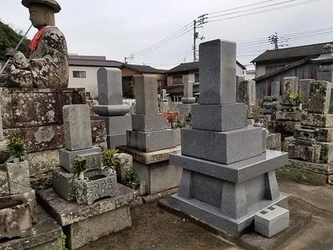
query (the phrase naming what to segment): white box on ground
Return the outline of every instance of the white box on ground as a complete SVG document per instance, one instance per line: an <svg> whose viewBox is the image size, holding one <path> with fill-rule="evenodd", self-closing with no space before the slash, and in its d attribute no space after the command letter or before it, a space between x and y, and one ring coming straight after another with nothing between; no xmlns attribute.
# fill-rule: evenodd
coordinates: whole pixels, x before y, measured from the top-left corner
<svg viewBox="0 0 333 250"><path fill-rule="evenodd" d="M280 232L287 228L289 225L289 210L286 209L278 206L274 205L255 214L255 231L265 236L266 237L270 238Z"/></svg>

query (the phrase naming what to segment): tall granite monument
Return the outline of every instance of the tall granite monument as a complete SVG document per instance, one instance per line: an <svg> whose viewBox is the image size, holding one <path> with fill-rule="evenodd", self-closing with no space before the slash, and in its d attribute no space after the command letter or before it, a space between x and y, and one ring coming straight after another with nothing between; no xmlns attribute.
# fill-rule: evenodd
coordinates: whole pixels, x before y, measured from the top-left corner
<svg viewBox="0 0 333 250"><path fill-rule="evenodd" d="M184 168L178 193L170 197L171 206L203 221L233 234L239 233L253 222L255 214L273 205L287 207L287 198L280 194L274 170L286 164L288 159L287 154L282 152L266 150L265 145L266 140L265 133L262 128L247 125L247 110L245 104L236 102L236 68L236 43L225 41L216 40L200 44L200 94L199 103L192 106L192 128L181 129L181 141L182 149L181 153L170 154L170 162L175 165Z"/></svg>

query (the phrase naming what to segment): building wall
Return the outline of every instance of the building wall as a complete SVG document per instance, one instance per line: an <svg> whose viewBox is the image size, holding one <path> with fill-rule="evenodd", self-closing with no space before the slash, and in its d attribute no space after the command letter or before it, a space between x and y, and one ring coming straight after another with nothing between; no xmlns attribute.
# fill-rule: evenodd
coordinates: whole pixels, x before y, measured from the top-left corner
<svg viewBox="0 0 333 250"><path fill-rule="evenodd" d="M76 66L69 66L69 88L85 88L87 92L90 92L93 97L97 97L97 89L98 91L97 84L97 72L99 68L99 67ZM80 71L85 72L85 78L75 78L73 75L73 71Z"/></svg>
<svg viewBox="0 0 333 250"><path fill-rule="evenodd" d="M281 87L281 84L284 77L290 77L295 76L299 78L297 79L317 79L317 72L319 72L319 65L307 63L307 64L300 65L270 77L264 79L260 81L256 81L256 97L258 100L262 96L270 95L272 94L271 85L273 83L279 82Z"/></svg>

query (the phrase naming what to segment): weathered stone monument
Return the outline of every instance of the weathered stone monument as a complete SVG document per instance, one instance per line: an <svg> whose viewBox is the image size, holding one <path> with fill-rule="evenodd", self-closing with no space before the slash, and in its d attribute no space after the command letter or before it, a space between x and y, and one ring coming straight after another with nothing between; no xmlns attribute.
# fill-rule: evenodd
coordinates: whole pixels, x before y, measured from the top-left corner
<svg viewBox="0 0 333 250"><path fill-rule="evenodd" d="M117 146L126 145L126 130L131 129L132 125L131 120L131 116L132 115L128 114L130 110L130 106L123 103L122 91L121 72L119 69L104 68L100 68L97 73L98 83L98 98L99 104L94 106L92 108L95 113L99 115L98 117L92 116L92 119L100 120L104 120L106 125L107 135L107 143L109 149L113 149L117 147Z"/></svg>
<svg viewBox="0 0 333 250"><path fill-rule="evenodd" d="M332 84L331 82L323 81L312 81L310 84L309 105L306 113L303 113L302 118L301 125L295 126L294 136L286 138L285 143L285 149L289 154L289 158L293 159L289 161L289 165L286 171L291 171L290 175L294 175L298 172L298 176L302 175L303 179L320 184L324 184L333 180L333 167L331 163L333 162L333 114L329 114L329 109Z"/></svg>
<svg viewBox="0 0 333 250"><path fill-rule="evenodd" d="M35 195L35 191L31 188L30 184L29 165L28 161L12 162L8 160L5 164L0 167L0 249L29 249L36 250L42 247L52 250L56 250L61 248L61 228L51 217L46 214L44 210L37 206ZM2 129L0 135L1 145L3 140ZM2 120L0 113L0 121Z"/></svg>
<svg viewBox="0 0 333 250"><path fill-rule="evenodd" d="M185 77L187 78L183 80L184 86L183 97L181 100L182 104L178 104L178 107L180 116L182 116L189 117L191 114L191 107L196 101L195 97L193 97L193 85L195 81L195 75L193 74L191 74Z"/></svg>
<svg viewBox="0 0 333 250"><path fill-rule="evenodd" d="M117 183L116 172L102 165L101 160L101 149L97 147L92 147L92 139L90 123L90 111L88 105L69 105L63 107L66 148L59 151L61 168L54 173L53 188L39 192L40 202L45 208L58 222L63 227L68 240L69 249L75 249L101 237L110 233L121 230L132 225L129 209L129 204L135 197L134 191ZM73 167L76 157L80 157L86 161L87 165L85 170L81 170L84 174L84 178L80 178L77 173L73 173Z"/></svg>
<svg viewBox="0 0 333 250"><path fill-rule="evenodd" d="M133 168L141 180L146 183L146 193L153 194L173 188L178 186L181 172L181 169L169 164L169 153L181 150L176 146L180 144L179 139L180 134L178 129L169 129L170 126L164 118L158 111L157 87L157 79L153 76L135 76L136 109L136 113L132 115L132 130L127 130L127 147L119 147L120 150L133 155Z"/></svg>
<svg viewBox="0 0 333 250"><path fill-rule="evenodd" d="M282 101L280 104L280 109L276 111L275 131L284 135L293 135L295 125L300 125L301 118L302 116L302 112L299 108L299 103L295 102L294 98L298 92L299 86L298 77L284 77L282 84L283 89L282 92Z"/></svg>
<svg viewBox="0 0 333 250"><path fill-rule="evenodd" d="M242 81L237 84L238 88L238 92L237 101L245 104L247 108L247 115L248 123L249 125L253 125L256 121L255 120L255 114L254 114L256 106L256 95L255 82L251 80L249 81L244 81L246 80Z"/></svg>
<svg viewBox="0 0 333 250"><path fill-rule="evenodd" d="M287 203L286 197L280 194L274 170L286 164L288 157L286 153L275 151L265 150L266 138L262 128L247 126L247 110L245 104L236 102L236 81L235 76L236 44L231 42L215 40L200 44L200 95L199 104L192 106L192 128L181 129L181 142L182 149L181 153L174 153L169 156L172 164L182 167L183 171L178 193L170 198L169 204L174 208L216 227L233 234L238 234L253 223L255 214L274 205L286 207Z"/></svg>
<svg viewBox="0 0 333 250"><path fill-rule="evenodd" d="M163 113L167 113L169 110L169 103L166 97L166 89L161 89L159 104L159 111Z"/></svg>

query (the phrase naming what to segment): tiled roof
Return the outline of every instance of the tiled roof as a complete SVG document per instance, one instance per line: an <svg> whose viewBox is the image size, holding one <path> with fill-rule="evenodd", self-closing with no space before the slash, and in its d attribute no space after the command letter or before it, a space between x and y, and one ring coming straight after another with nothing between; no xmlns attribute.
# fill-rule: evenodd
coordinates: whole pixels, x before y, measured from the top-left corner
<svg viewBox="0 0 333 250"><path fill-rule="evenodd" d="M166 70L162 69L157 69L150 66L142 65L127 64L123 64L121 68L128 68L133 70L139 73L153 73L162 74L166 73Z"/></svg>
<svg viewBox="0 0 333 250"><path fill-rule="evenodd" d="M255 63L267 61L278 60L285 60L292 59L297 60L302 59L306 57L314 57L318 56L322 53L324 45L329 44L327 43L333 44L333 42L324 42L326 43L322 43L307 45L299 46L295 47L285 48L273 50L268 50L263 53L251 61L251 63Z"/></svg>
<svg viewBox="0 0 333 250"><path fill-rule="evenodd" d="M120 68L123 64L124 63L120 62L112 60L96 60L78 59L74 59L70 57L69 58L69 66L78 66L103 67L111 67Z"/></svg>
<svg viewBox="0 0 333 250"><path fill-rule="evenodd" d="M169 74L172 73L181 72L190 71L194 71L199 70L199 61L195 62L185 63L182 63L166 72ZM237 65L238 65L244 70L247 68L236 60Z"/></svg>

